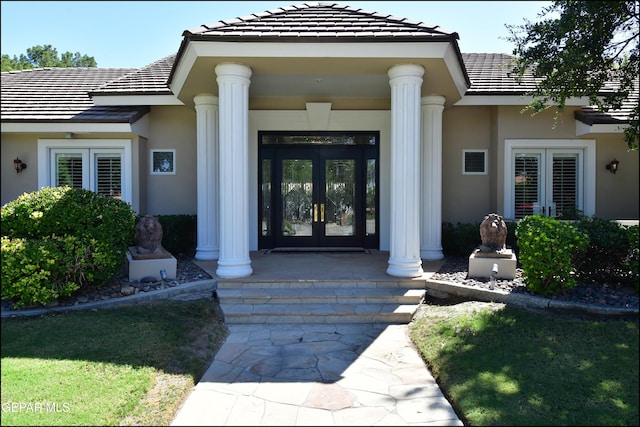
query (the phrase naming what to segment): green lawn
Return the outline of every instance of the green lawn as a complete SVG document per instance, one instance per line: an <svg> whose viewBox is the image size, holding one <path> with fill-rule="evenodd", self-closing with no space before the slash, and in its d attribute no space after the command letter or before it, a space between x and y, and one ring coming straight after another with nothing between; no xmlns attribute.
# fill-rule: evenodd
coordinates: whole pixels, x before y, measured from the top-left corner
<svg viewBox="0 0 640 427"><path fill-rule="evenodd" d="M208 367L227 332L218 320L213 302L209 300L186 302L164 302L125 308L56 314L31 318L2 319L2 425L167 425L196 382ZM197 347L192 345L200 337Z"/></svg>
<svg viewBox="0 0 640 427"><path fill-rule="evenodd" d="M482 426L499 425L507 426L524 425L599 425L622 426L639 425L639 337L638 320L587 319L533 312L506 306L502 311L480 310L454 318L445 319L423 318L412 325L411 336L443 390L466 425Z"/></svg>

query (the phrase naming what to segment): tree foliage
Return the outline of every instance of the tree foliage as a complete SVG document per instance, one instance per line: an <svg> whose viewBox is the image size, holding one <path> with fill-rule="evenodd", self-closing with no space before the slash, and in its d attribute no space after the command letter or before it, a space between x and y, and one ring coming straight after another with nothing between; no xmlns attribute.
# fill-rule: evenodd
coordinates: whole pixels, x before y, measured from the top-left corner
<svg viewBox="0 0 640 427"><path fill-rule="evenodd" d="M52 67L96 67L97 64L94 58L78 53L80 52L72 53L67 51L59 55L57 50L50 45L38 45L31 48L28 48L26 54L15 55L12 57L6 54L2 54L1 61L1 70L6 71L19 70L35 68Z"/></svg>
<svg viewBox="0 0 640 427"><path fill-rule="evenodd" d="M639 3L635 1L606 1L556 0L539 14L537 23L525 19L523 25L506 25L511 35L507 40L516 44L513 52L516 57L512 73L520 80L527 73L532 73L538 83L530 94L534 99L527 108L535 114L554 104L561 113L569 97L588 97L590 104L604 112L619 109L632 91L638 91L639 65ZM638 107L637 102L630 115L630 125L625 130L625 140L630 150L638 151Z"/></svg>

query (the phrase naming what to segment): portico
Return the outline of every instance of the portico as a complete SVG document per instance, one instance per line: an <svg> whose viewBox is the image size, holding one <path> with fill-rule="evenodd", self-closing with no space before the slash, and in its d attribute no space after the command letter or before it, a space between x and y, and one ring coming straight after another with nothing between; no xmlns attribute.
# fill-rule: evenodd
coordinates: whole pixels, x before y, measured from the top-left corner
<svg viewBox="0 0 640 427"><path fill-rule="evenodd" d="M252 274L250 251L257 249L250 246L250 237L255 226L250 220L250 204L249 164L249 90L252 72L249 66L236 63L223 63L215 67L219 97L205 93L196 95L194 102L197 113L198 157L198 240L196 254L198 260L218 260L216 274L223 278L247 277ZM422 80L425 71L423 66L414 64L398 64L388 70L391 91L389 181L389 257L387 274L399 277L417 277L423 274L421 254L431 261L443 258L440 241L441 179L438 173L442 136L441 114L445 99L441 96L421 97Z"/></svg>

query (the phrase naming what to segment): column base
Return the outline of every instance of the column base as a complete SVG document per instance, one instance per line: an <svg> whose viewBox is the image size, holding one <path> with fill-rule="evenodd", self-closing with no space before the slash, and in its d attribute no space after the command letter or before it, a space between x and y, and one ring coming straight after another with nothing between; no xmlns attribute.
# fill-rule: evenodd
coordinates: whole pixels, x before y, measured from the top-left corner
<svg viewBox="0 0 640 427"><path fill-rule="evenodd" d="M216 271L216 275L221 278L225 278L230 279L247 277L251 276L253 271L251 267L251 259L246 260L232 261L218 261L218 267Z"/></svg>
<svg viewBox="0 0 640 427"><path fill-rule="evenodd" d="M426 260L433 261L440 260L444 259L444 255L441 248L437 249L427 249L421 250L420 256L421 255L421 260Z"/></svg>
<svg viewBox="0 0 640 427"><path fill-rule="evenodd" d="M422 268L422 260L412 260L402 261L389 259L388 263L388 267L386 273L391 276L412 278L421 276L424 272Z"/></svg>
<svg viewBox="0 0 640 427"><path fill-rule="evenodd" d="M219 249L207 248L196 248L196 252L194 258L196 260L200 260L204 261L209 260L217 260L219 257Z"/></svg>

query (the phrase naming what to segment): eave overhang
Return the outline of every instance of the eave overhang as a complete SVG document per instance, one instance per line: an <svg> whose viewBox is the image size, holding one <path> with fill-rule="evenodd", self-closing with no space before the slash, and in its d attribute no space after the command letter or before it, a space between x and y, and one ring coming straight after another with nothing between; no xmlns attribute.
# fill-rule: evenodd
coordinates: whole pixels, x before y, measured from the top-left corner
<svg viewBox="0 0 640 427"><path fill-rule="evenodd" d="M203 37L194 37L183 41L170 75L168 83L171 90L184 105L193 106L193 97L199 93L208 93L216 95L218 91L214 69L217 64L227 62L243 63L252 69L250 96L293 96L319 90L317 83L322 81L327 83L323 89L326 96L353 97L390 97L387 72L392 66L402 63L422 64L426 69L422 89L423 95L439 94L445 96L449 106L461 98L471 85L457 45L449 35L436 40L432 38L427 42L412 41L400 42L396 39L359 42L352 41L328 42L314 39L313 43L305 39L289 43L262 40L249 42L243 37L242 42L216 41ZM288 89L291 93L271 92L273 87ZM337 83L338 78L341 83L333 86L328 83ZM284 81L288 83L286 87L281 86Z"/></svg>

